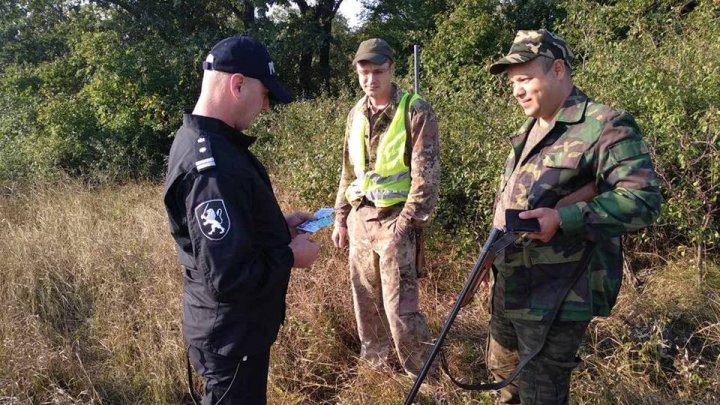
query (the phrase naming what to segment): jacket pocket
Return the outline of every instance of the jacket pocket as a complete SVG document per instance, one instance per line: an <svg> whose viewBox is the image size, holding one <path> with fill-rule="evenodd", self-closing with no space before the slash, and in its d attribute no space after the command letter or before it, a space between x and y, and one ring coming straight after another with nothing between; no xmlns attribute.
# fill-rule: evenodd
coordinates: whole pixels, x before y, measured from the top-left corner
<svg viewBox="0 0 720 405"><path fill-rule="evenodd" d="M521 247L510 246L498 254L493 264L498 271L498 278L496 281L504 291L503 298L504 308L507 310L517 310L529 308L529 301L531 293L531 287L530 268L523 266L522 251Z"/></svg>
<svg viewBox="0 0 720 405"><path fill-rule="evenodd" d="M585 166L583 162L584 151L578 150L565 152L566 151L552 153L545 155L542 162L543 168L539 170L543 173L533 187L533 193L539 195L543 195L549 190L558 200L563 197L571 193L576 187L579 177ZM549 205L554 205L555 199L552 204L544 202Z"/></svg>
<svg viewBox="0 0 720 405"><path fill-rule="evenodd" d="M206 280L202 271L187 267L183 267L184 279L183 293L185 304L194 314L202 314L207 317L207 314L214 314L217 306L216 302L208 292L206 285Z"/></svg>
<svg viewBox="0 0 720 405"><path fill-rule="evenodd" d="M588 274L587 263L582 270L578 268L586 247L582 246L573 247L572 252L564 251L559 252L553 246L542 246L534 248L530 255L531 267L531 293L529 307L533 309L552 310L560 299L559 295L565 290L579 271L583 272L564 298L563 305L571 303L574 309L585 309L589 305Z"/></svg>
<svg viewBox="0 0 720 405"><path fill-rule="evenodd" d="M505 293L504 302L507 310L533 309L547 311L552 310L556 304L560 294L572 280L584 251L584 246L580 245L571 248L573 253L568 253L550 245L538 246L534 244L523 247L510 247L496 257L495 266L503 277ZM584 309L589 305L588 272L586 267L580 278L565 298L565 303L573 303L573 309Z"/></svg>
<svg viewBox="0 0 720 405"><path fill-rule="evenodd" d="M209 341L208 338L213 329L216 317L217 303L208 293L205 284L204 274L199 270L187 267L183 267L183 335L188 343L207 349Z"/></svg>
<svg viewBox="0 0 720 405"><path fill-rule="evenodd" d="M557 169L577 169L581 160L583 156L583 151L571 151L569 152L558 152L545 155L543 159L543 164L545 167Z"/></svg>

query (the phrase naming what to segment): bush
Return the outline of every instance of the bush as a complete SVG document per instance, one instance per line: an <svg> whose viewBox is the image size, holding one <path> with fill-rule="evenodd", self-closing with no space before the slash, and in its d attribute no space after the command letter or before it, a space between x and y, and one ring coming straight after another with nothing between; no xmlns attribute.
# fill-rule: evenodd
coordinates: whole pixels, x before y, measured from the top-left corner
<svg viewBox="0 0 720 405"><path fill-rule="evenodd" d="M718 3L702 2L692 11L682 7L684 2L665 2L659 6L655 1L626 0L609 7L590 2L570 2L569 17L561 31L570 42L581 44L576 79L580 86L597 99L630 112L635 116L653 153L665 200L662 218L654 230L641 233L639 239L644 243L644 250L657 250L668 254L677 253L684 254L686 245L692 247L694 259L701 260L708 253L716 253L720 237L720 158L718 106L720 102L720 46L715 39L720 33Z"/></svg>
<svg viewBox="0 0 720 405"><path fill-rule="evenodd" d="M279 108L271 113L260 117L252 129L260 137L255 150L274 176L277 183L282 189L297 193L302 201L307 204L306 209L311 211L320 206L333 206L340 176L345 124L348 112L357 100L347 92L336 98L327 96L312 100L301 100Z"/></svg>

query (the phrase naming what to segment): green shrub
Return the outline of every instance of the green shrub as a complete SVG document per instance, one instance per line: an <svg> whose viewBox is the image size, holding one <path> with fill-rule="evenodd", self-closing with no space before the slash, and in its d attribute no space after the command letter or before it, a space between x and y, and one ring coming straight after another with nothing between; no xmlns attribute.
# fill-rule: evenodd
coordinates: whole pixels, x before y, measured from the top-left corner
<svg viewBox="0 0 720 405"><path fill-rule="evenodd" d="M659 225L630 239L642 250L668 254L691 252L697 260L716 252L720 236L718 232L720 192L720 149L718 145L720 92L720 46L715 38L720 37L719 6L705 1L689 12L667 2L659 7L654 1L627 0L608 4L568 1L563 4L569 16L557 29L576 50L575 81L591 97L634 114L652 150L666 200ZM444 37L460 29L469 9L492 14L482 2L471 1L458 7L440 28L423 73L429 84L425 97L436 110L440 122L442 176L440 204L435 223L444 238L453 237L458 248L474 250L491 222L492 206L502 162L510 150L506 137L521 124L524 118L512 97L504 77L491 77L485 69L496 55L479 59L470 51L475 47L493 42L486 31L490 25L467 32L462 41L443 49ZM346 93L337 98L327 96L292 104L262 119L261 153L282 186L297 192L309 208L333 203L339 176L344 125L347 112L356 98ZM402 77L400 83L410 83L409 77ZM593 23L589 28L585 16Z"/></svg>
<svg viewBox="0 0 720 405"><path fill-rule="evenodd" d="M278 183L283 188L297 193L303 202L308 205L304 208L311 211L321 206L333 206L340 176L345 124L348 112L356 100L348 93L344 92L337 99L327 96L313 100L301 100L279 108L269 114L260 117L250 132L254 132L260 137L255 149Z"/></svg>
<svg viewBox="0 0 720 405"><path fill-rule="evenodd" d="M716 2L701 2L690 12L682 2L667 1L663 3L641 0L625 0L609 6L588 2L569 2L569 17L560 31L572 43L581 43L578 54L582 59L575 77L580 86L595 98L632 113L636 118L653 153L665 200L661 220L652 232L642 232L639 239L648 251L658 249L666 253L684 253L684 246L693 246L695 259L702 259L706 253L717 252L720 221L720 119L718 115L720 98L720 46L716 39L720 33L720 8Z"/></svg>

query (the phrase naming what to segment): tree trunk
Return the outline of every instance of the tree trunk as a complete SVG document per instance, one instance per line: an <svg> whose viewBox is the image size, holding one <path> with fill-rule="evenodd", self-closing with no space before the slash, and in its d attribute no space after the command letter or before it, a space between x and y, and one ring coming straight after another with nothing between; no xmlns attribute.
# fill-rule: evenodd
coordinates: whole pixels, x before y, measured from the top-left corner
<svg viewBox="0 0 720 405"><path fill-rule="evenodd" d="M255 23L255 6L252 0L243 0L242 20L244 25L246 29L250 29Z"/></svg>
<svg viewBox="0 0 720 405"><path fill-rule="evenodd" d="M332 23L331 25L332 18L328 18L321 26L322 38L319 51L319 69L321 76L322 83L326 90L329 89L331 72L330 69L330 49L332 37Z"/></svg>
<svg viewBox="0 0 720 405"><path fill-rule="evenodd" d="M300 11L307 25L306 31L319 35L319 39L311 49L304 49L301 54L299 63L300 87L307 95L314 95L321 85L328 89L330 82L330 48L332 41L332 22L343 0L318 0L315 6L311 6L304 0L294 0ZM317 64L313 67L313 55L318 55Z"/></svg>
<svg viewBox="0 0 720 405"><path fill-rule="evenodd" d="M299 66L299 71L298 84L306 96L310 95L314 93L314 85L312 64L313 54L312 49L304 49L300 55Z"/></svg>

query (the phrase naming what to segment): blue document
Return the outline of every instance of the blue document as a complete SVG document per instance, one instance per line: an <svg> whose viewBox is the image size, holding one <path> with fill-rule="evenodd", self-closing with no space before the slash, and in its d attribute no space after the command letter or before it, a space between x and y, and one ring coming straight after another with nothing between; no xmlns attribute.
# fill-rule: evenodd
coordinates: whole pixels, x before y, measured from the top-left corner
<svg viewBox="0 0 720 405"><path fill-rule="evenodd" d="M315 212L314 214L316 218L315 220L307 221L297 226L297 229L301 231L310 233L314 233L325 227L332 225L334 221L332 216L334 209L332 208L324 207Z"/></svg>

